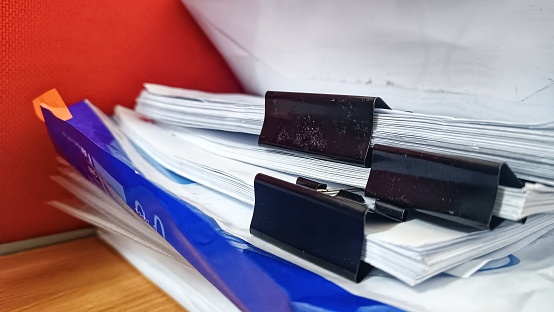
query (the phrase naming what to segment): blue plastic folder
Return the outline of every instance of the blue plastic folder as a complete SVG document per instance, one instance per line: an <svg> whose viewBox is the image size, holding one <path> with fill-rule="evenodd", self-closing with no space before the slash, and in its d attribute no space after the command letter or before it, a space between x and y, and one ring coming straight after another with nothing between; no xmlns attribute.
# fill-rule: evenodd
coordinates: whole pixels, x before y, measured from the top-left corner
<svg viewBox="0 0 554 312"><path fill-rule="evenodd" d="M188 203L166 192L143 177L120 147L112 134L85 100L69 107L72 117L65 121L58 118L47 109L41 109L52 141L59 154L79 171L89 180L118 200L123 200L175 248L190 263L241 310L260 311L327 311L394 311L398 309L382 303L354 295L316 274L266 252L223 231L216 222Z"/></svg>

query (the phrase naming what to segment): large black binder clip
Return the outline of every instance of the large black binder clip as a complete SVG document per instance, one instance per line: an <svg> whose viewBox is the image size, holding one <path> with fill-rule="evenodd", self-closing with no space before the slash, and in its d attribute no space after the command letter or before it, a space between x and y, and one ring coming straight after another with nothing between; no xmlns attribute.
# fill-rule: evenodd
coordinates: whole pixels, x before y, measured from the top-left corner
<svg viewBox="0 0 554 312"><path fill-rule="evenodd" d="M259 144L279 148L308 153L318 157L369 167L371 159L370 141L373 128L373 116L375 108L391 109L380 97L300 93L267 91L265 98L265 114L263 127L259 139Z"/></svg>
<svg viewBox="0 0 554 312"><path fill-rule="evenodd" d="M366 218L385 219L391 221L403 221L407 218L406 210L386 205L376 205L374 209L370 209L361 195L343 189L339 190L328 190L326 185L299 177L295 185L263 174L258 174L255 179L255 203L254 212L250 228L252 234L281 248L344 277L357 282L361 281L370 270L371 266L362 261L362 255L365 244L364 229Z"/></svg>
<svg viewBox="0 0 554 312"><path fill-rule="evenodd" d="M498 222L493 222L492 214L499 185L520 188L524 186L506 164L465 157L449 156L438 154L380 145L375 145L372 149L372 167L365 191L365 195L399 208L412 209L444 219L477 229L491 229Z"/></svg>
<svg viewBox="0 0 554 312"><path fill-rule="evenodd" d="M349 279L357 282L361 281L370 270L370 266L362 261L362 253L364 245L364 227L366 215L368 211L362 196L343 191L335 196L329 196L320 191L326 190L326 185L305 179L299 179L295 185L263 174L258 174L255 179L255 207L250 229L252 234L298 256Z"/></svg>

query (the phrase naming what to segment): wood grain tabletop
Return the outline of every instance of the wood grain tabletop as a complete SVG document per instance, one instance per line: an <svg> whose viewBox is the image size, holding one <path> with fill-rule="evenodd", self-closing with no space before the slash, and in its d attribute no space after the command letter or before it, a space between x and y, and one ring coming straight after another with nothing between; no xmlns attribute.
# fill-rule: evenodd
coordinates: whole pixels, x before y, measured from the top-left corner
<svg viewBox="0 0 554 312"><path fill-rule="evenodd" d="M17 253L0 257L0 311L182 311L181 307L172 299L142 275L118 254L96 237L92 237Z"/></svg>

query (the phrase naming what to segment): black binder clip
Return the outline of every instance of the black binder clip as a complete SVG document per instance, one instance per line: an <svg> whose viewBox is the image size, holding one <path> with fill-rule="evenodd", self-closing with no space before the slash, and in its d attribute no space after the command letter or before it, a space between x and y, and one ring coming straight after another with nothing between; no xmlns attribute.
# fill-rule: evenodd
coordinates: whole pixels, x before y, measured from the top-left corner
<svg viewBox="0 0 554 312"><path fill-rule="evenodd" d="M391 109L380 97L300 93L267 91L265 98L265 114L263 127L258 142L262 145L308 153L322 158L369 167L371 159L370 141L373 128L373 116L375 108Z"/></svg>
<svg viewBox="0 0 554 312"><path fill-rule="evenodd" d="M299 177L297 183L293 184L262 174L258 174L255 179L255 203L254 212L249 231L254 235L296 255L333 272L354 281L359 282L366 276L370 269L370 265L362 261L362 255L365 244L364 231L365 221L368 216L380 217L380 213L373 213L369 209L361 195L345 190L332 191L327 189L327 185ZM397 218L400 214L398 209L394 208L393 215Z"/></svg>
<svg viewBox="0 0 554 312"><path fill-rule="evenodd" d="M492 214L499 185L520 188L524 186L506 164L465 157L451 156L381 145L375 145L372 149L372 167L365 191L365 195L401 209L411 209L477 229L492 229L497 223Z"/></svg>

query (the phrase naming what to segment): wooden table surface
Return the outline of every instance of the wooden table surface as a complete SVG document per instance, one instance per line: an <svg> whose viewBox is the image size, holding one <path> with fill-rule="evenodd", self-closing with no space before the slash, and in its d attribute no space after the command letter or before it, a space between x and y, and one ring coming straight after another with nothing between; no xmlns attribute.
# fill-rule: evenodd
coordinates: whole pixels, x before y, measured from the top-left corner
<svg viewBox="0 0 554 312"><path fill-rule="evenodd" d="M121 311L183 311L180 306L135 269L118 254L96 237L92 237L17 253L0 257L0 311Z"/></svg>

